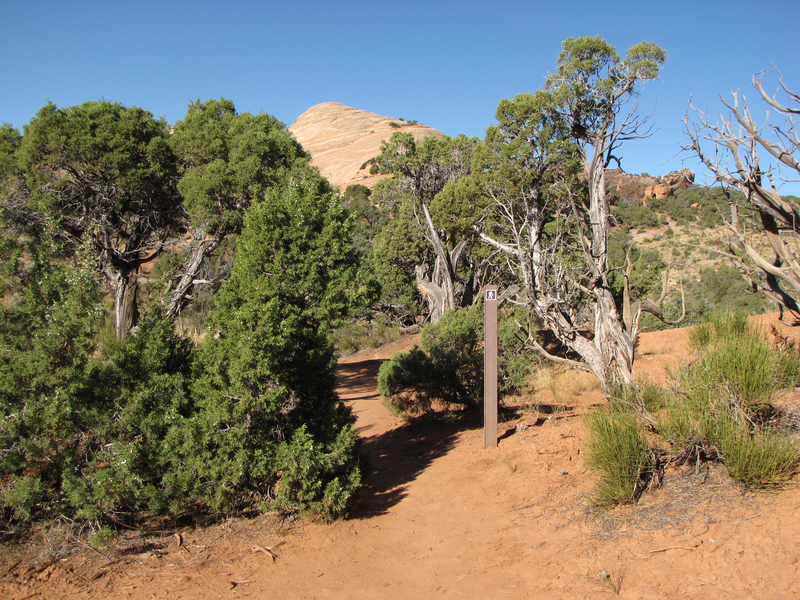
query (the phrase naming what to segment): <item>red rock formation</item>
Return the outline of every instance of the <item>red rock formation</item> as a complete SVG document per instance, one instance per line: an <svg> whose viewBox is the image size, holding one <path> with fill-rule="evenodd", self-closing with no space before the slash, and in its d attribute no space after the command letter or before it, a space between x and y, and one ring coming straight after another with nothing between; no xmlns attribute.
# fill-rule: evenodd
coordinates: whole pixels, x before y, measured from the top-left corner
<svg viewBox="0 0 800 600"><path fill-rule="evenodd" d="M643 201L652 198L664 199L672 195L679 189L685 189L693 185L695 176L693 171L686 169L681 169L659 177L652 177L648 175L635 175L624 173L618 170L608 170L606 174L607 186L610 191L615 190L619 197L626 200Z"/></svg>

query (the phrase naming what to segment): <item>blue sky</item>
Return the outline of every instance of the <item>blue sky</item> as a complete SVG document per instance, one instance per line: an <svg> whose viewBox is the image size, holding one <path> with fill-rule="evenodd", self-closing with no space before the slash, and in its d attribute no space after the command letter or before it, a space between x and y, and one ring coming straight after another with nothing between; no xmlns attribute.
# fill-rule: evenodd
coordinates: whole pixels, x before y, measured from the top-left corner
<svg viewBox="0 0 800 600"><path fill-rule="evenodd" d="M800 91L800 63L797 48L800 5L796 0L660 2L450 1L404 2L310 1L282 2L130 1L14 2L6 0L0 4L0 20L4 25L0 43L0 119L21 129L49 99L62 107L102 98L145 108L173 123L183 117L189 100L225 97L232 99L240 112L270 112L288 125L308 108L321 102L334 101L395 118L413 119L454 136L460 133L482 137L501 98L538 89L555 66L561 43L567 37L600 35L621 53L642 39L659 43L669 55L660 80L646 84L640 102L642 112L654 112L655 134L645 140L628 142L620 152L625 171L661 174L684 166L697 169L700 182L704 172L679 149L685 141L681 123L691 93L695 104L713 112L723 108L717 97L750 83L752 74L775 64L789 86Z"/></svg>

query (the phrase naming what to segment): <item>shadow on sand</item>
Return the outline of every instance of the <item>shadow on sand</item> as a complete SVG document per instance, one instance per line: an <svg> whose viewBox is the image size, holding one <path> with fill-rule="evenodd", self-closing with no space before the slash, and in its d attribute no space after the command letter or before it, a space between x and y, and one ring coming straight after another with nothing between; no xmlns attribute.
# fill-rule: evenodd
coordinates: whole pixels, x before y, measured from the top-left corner
<svg viewBox="0 0 800 600"><path fill-rule="evenodd" d="M460 432L482 427L482 415L479 410L471 412L427 415L407 421L397 427L383 433L372 435L366 433L371 427L360 426L364 452L368 456L370 468L365 479L361 506L353 513L353 518L369 518L386 512L402 500L407 494L407 488L427 467L454 447ZM337 380L340 390L340 397L346 401L363 400L379 403L380 397L376 390L377 373L382 360L369 360L356 363L339 364L337 368Z"/></svg>
<svg viewBox="0 0 800 600"><path fill-rule="evenodd" d="M444 455L454 447L460 432L482 427L481 416L474 411L469 413L428 416L410 420L396 428L381 434L363 437L364 450L369 457L371 469L365 480L363 501L353 516L357 518L366 518L385 513L407 495L407 486L438 458Z"/></svg>
<svg viewBox="0 0 800 600"><path fill-rule="evenodd" d="M377 391L377 375L380 366L385 360L377 359L351 363L338 364L336 368L336 377L340 398L347 401L354 400L379 399L380 395Z"/></svg>

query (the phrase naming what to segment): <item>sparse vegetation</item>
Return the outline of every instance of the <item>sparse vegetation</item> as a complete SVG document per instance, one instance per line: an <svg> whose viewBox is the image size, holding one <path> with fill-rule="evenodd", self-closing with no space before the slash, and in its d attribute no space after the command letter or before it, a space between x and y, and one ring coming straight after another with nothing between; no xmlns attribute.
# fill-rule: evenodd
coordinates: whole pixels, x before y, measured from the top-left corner
<svg viewBox="0 0 800 600"><path fill-rule="evenodd" d="M333 342L339 355L344 356L356 353L364 349L375 348L392 343L400 339L400 326L388 324L381 314L370 320L358 320L347 324L333 331Z"/></svg>
<svg viewBox="0 0 800 600"><path fill-rule="evenodd" d="M693 463L718 461L724 464L732 478L747 488L755 489L770 487L783 483L797 472L800 457L796 439L773 424L776 410L772 402L780 390L795 386L800 380L800 355L794 347L770 342L763 333L750 326L744 317L729 315L697 327L689 334L697 358L676 372L673 390L659 390L649 383L619 389L609 396L607 404L587 416L587 463L597 474L596 496L599 503L610 504L635 501L655 471L670 463ZM644 433L646 428L658 436L661 445L649 448Z"/></svg>

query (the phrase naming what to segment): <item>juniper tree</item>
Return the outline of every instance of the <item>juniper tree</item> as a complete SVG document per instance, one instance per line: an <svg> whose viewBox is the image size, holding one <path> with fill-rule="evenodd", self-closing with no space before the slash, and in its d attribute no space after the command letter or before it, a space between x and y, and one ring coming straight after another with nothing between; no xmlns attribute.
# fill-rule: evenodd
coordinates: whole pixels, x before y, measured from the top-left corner
<svg viewBox="0 0 800 600"><path fill-rule="evenodd" d="M90 238L105 279L114 293L116 334L121 338L135 324L136 312L137 271L141 265L157 257L164 241L181 217L180 201L175 186L177 172L174 157L167 141L168 131L166 122L154 119L151 113L138 107L128 107L105 100L64 108L48 103L24 128L24 134L15 153L17 175L4 199L5 206L23 215L19 219L36 221L52 235L76 247L84 237Z"/></svg>
<svg viewBox="0 0 800 600"><path fill-rule="evenodd" d="M530 336L530 344L546 357L592 372L603 384L632 383L632 366L640 316L644 310L660 317L667 277L659 300L631 299L628 281L634 265L629 262L624 269L625 279L622 307L617 304L609 279L610 200L606 192L605 172L622 141L647 134L634 103L640 84L657 77L666 54L656 45L645 41L630 48L624 60L601 38L570 38L563 43L556 73L546 79L544 90L501 101L497 112L498 126L487 129L486 146L481 165L474 168L491 202L491 215L480 230L482 239L505 254L524 285L524 301L559 341L579 356L579 361L551 355ZM591 337L581 334L580 329L591 330Z"/></svg>

